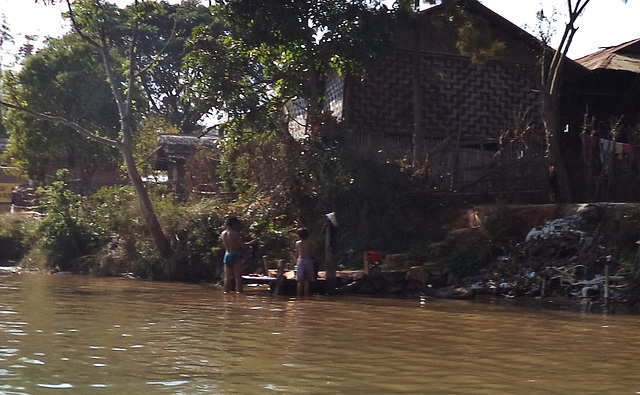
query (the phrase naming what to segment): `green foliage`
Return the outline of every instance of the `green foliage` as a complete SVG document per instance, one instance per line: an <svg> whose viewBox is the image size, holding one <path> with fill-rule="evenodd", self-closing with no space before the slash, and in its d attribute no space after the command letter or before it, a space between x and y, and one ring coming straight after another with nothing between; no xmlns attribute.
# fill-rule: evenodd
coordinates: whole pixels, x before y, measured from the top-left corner
<svg viewBox="0 0 640 395"><path fill-rule="evenodd" d="M218 22L195 29L185 62L192 88L188 94L212 103L216 110L226 113L231 123L242 123L241 129L257 133L271 132L277 130L259 122L271 117L293 98L306 98L314 115L323 98L322 79L332 72L360 74L387 52L395 22L388 8L357 0L339 2L324 0L300 3L292 3L273 0L262 2L260 7L247 0L227 0L218 2L212 9L216 17L228 24L223 28Z"/></svg>
<svg viewBox="0 0 640 395"><path fill-rule="evenodd" d="M193 101L202 101L209 104L221 118L223 114L236 123L253 119L261 115L270 108L270 104L273 99L272 84L270 80L264 77L261 64L255 49L249 47L221 29L218 23L194 29L193 38L186 44L189 50L184 59L185 78L190 87L185 93L186 100Z"/></svg>
<svg viewBox="0 0 640 395"><path fill-rule="evenodd" d="M28 248L28 237L35 225L34 219L20 214L4 214L0 216L0 244L3 248L0 248L0 262L13 261L19 261L25 254Z"/></svg>
<svg viewBox="0 0 640 395"><path fill-rule="evenodd" d="M135 242L135 246L137 253L134 260L132 260L130 267L130 271L133 276L149 280L158 280L167 279L165 275L165 262L160 255L157 250L148 240L139 240Z"/></svg>
<svg viewBox="0 0 640 395"><path fill-rule="evenodd" d="M204 114L208 113L216 104L197 94L190 94L192 81L191 76L194 71L183 65L184 56L189 56L192 50L185 42L192 37L194 30L204 26L209 26L216 31L222 28L220 23L215 21L209 10L195 1L185 1L178 5L172 5L165 2L145 2L144 7L129 6L122 13L138 15L141 19L139 36L146 39L140 40L137 50L141 64L151 64L155 66L141 70L140 80L149 105L148 111L160 117L183 133L189 134L203 131L199 123Z"/></svg>
<svg viewBox="0 0 640 395"><path fill-rule="evenodd" d="M325 128L310 138L305 152L303 169L308 175L307 181L313 186L306 189L317 195L314 199L309 199L320 211L316 210L312 215L319 219L325 213L336 211L341 227L350 230L347 234L342 233L342 248L352 248L358 250L382 250L386 252L402 251L408 248L411 241L419 236L416 231L420 225L410 230L407 223L396 220L412 210L415 203L410 197L409 193L411 186L410 180L403 172L399 162L388 160L379 153L364 152L358 150L350 132L339 126Z"/></svg>
<svg viewBox="0 0 640 395"><path fill-rule="evenodd" d="M218 173L218 168L222 154L218 148L199 148L194 155L188 158L185 165L186 177L186 191L196 191L193 198L198 199L197 192L208 193L220 193L220 179Z"/></svg>
<svg viewBox="0 0 640 395"><path fill-rule="evenodd" d="M224 252L219 239L219 234L222 229L225 215L224 208L211 198L188 206L178 207L178 215L172 218L173 222L167 226L173 230L174 246L178 255L173 277L178 279L189 280L213 280L218 278L222 272L222 259Z"/></svg>
<svg viewBox="0 0 640 395"><path fill-rule="evenodd" d="M59 179L46 189L41 189L41 201L46 209L46 215L36 226L33 237L37 239L35 246L45 253L49 267L55 270L84 272L82 258L96 251L101 242L93 227L85 219L83 203L85 199L69 190L64 179L68 173L64 170L60 170L57 174Z"/></svg>
<svg viewBox="0 0 640 395"><path fill-rule="evenodd" d="M95 228L109 240L109 244L97 254L93 270L95 274L119 274L127 272L139 277L157 279L162 278L164 263L160 258L149 236L148 229L143 219L133 188L129 186L115 186L102 188L86 203L91 207L91 222ZM161 207L154 206L158 212L165 210L165 217L174 212L173 205L173 196L163 194L164 191L155 191L150 194L154 203L158 203ZM164 196L169 203L164 203ZM126 264L122 264L123 260Z"/></svg>
<svg viewBox="0 0 640 395"><path fill-rule="evenodd" d="M310 70L306 67L311 66L322 72L331 66L342 72L349 71L365 64L382 51L389 40L392 15L389 9L383 6L374 6L370 2L355 0L338 2L327 0L321 0L297 4L271 0L262 3L262 7L257 7L249 0L226 0L219 2L216 12L235 29L235 34L251 47L260 49L267 75L278 76L286 74L287 78L282 80L282 91L300 91L293 86L301 81L306 85L309 81L307 74ZM271 12L262 12L267 8Z"/></svg>
<svg viewBox="0 0 640 395"><path fill-rule="evenodd" d="M220 166L222 177L227 180L228 187L241 194L242 199L251 203L245 213L251 218L254 230L274 246L275 254L289 257L295 235L286 230L293 228L294 223L310 228L311 233L321 237L325 213L336 211L339 219L339 249L367 250L372 249L387 252L406 251L414 242L428 240L428 222L414 214L430 202L413 199L411 179L404 174L400 163L386 159L379 153L369 153L356 150L350 131L327 121L326 126L319 130L302 143L292 142L276 133L261 139L251 138L245 133L226 146L224 157ZM276 245L290 252L278 254ZM404 217L410 217L410 221L397 221Z"/></svg>
<svg viewBox="0 0 640 395"><path fill-rule="evenodd" d="M446 243L442 251L441 259L443 264L455 274L459 280L478 275L483 269L487 268L490 262L492 246L483 234L479 233L471 236L467 235L464 237L457 237L450 240Z"/></svg>
<svg viewBox="0 0 640 395"><path fill-rule="evenodd" d="M465 23L458 28L458 42L455 44L463 55L471 57L472 62L482 64L495 57L505 50L505 43L497 40L493 40L489 34L489 28L485 21L468 19Z"/></svg>
<svg viewBox="0 0 640 395"><path fill-rule="evenodd" d="M512 220L506 215L506 211L501 209L502 204L496 204L494 208L490 211L490 215L483 216L480 220L481 228L488 241L493 245L501 246L508 245L512 239L515 232L514 227L515 226Z"/></svg>
<svg viewBox="0 0 640 395"><path fill-rule="evenodd" d="M171 239L175 254L174 261L161 259L149 237L131 187L118 187L104 188L91 198L91 203L94 208L93 222L103 233L112 235L109 248L102 251L97 261L102 263L95 272L119 274L123 272L129 272L136 276L149 279L191 280L211 280L219 278L221 272L222 252L218 237L219 232L222 228L225 209L212 199L195 202L185 205L181 203L163 186L149 186L154 207L158 213L158 218ZM105 262L118 269L104 268ZM123 260L127 265L122 265Z"/></svg>
<svg viewBox="0 0 640 395"><path fill-rule="evenodd" d="M137 236L145 233L145 227L141 219L141 215L139 205L137 204L135 194L132 187L128 186L113 186L111 187L104 187L91 197L89 202L91 209L91 222L96 229L102 234L109 235L117 235L127 246L126 250L130 252L135 251L135 242Z"/></svg>
<svg viewBox="0 0 640 395"><path fill-rule="evenodd" d="M101 135L111 138L118 137L119 117L103 67L94 61L94 49L75 35L69 35L59 39L50 40L46 48L28 58L19 73L7 72L4 76L3 86L5 99L44 113L56 114L69 120L83 124L87 129L99 131ZM115 167L118 153L112 148L95 144L68 127L34 118L27 113L15 110L7 110L4 122L10 137L10 144L3 156L5 163L9 163L31 179L43 182L46 171L52 162L73 164L79 171L73 177L80 178L92 173L97 168L110 164Z"/></svg>
<svg viewBox="0 0 640 395"><path fill-rule="evenodd" d="M3 112L2 108L1 110L0 108L0 138L4 138L8 137L8 135L5 127L3 123L2 124L2 119L3 117L1 115Z"/></svg>
<svg viewBox="0 0 640 395"><path fill-rule="evenodd" d="M246 215L251 222L250 227L252 234L260 240L261 251L272 259L283 259L290 260L294 251L293 247L297 237L291 228L291 224L287 222L284 216L272 218L259 214L259 211L250 210Z"/></svg>
<svg viewBox="0 0 640 395"><path fill-rule="evenodd" d="M130 273L135 276L150 279L162 278L163 261L159 256L149 236L132 186L113 186L102 188L87 201L89 218L90 222L106 241L100 250L95 253L90 271L94 275L120 275L124 273Z"/></svg>
<svg viewBox="0 0 640 395"><path fill-rule="evenodd" d="M134 137L134 156L138 172L142 175L147 176L155 173L156 162L158 150L158 134L178 134L180 130L164 118L157 115L150 115L142 119ZM123 172L125 170L123 165Z"/></svg>

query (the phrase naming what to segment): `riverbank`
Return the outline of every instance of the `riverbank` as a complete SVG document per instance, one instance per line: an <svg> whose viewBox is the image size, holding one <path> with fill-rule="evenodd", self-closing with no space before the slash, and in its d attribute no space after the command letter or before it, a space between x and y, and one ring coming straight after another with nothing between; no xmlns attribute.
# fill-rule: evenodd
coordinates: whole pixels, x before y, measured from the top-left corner
<svg viewBox="0 0 640 395"><path fill-rule="evenodd" d="M427 222L434 231L426 233L443 235L416 241L413 251L388 253L380 250L380 262L366 262L366 252L355 252L345 269L338 272L336 293L397 297L470 299L485 295L508 299L550 297L590 300L595 303L604 302L605 270L609 270L609 299L613 302L633 305L640 301L640 276L637 242L640 238L640 204L601 203L566 205L494 205L454 206L419 216L421 223ZM201 239L208 240L209 255L195 254L193 249L183 256L184 262L170 267L193 272L188 281L218 281L215 275L221 270L214 237L202 235ZM129 239L113 236L101 255L93 258L98 264L92 275L139 277L122 263L127 256L122 250ZM7 263L12 266L4 270L17 272L34 267L28 257L24 264ZM193 269L189 260L194 257L200 260L202 276ZM22 226L22 221L12 220L16 228Z"/></svg>
<svg viewBox="0 0 640 395"><path fill-rule="evenodd" d="M419 258L408 254L388 254L372 272L361 271L337 277L343 280L338 293L467 299L483 296L511 299L536 299L559 298L587 308L607 304L634 306L640 301L638 254L640 235L640 204L601 203L566 205L486 205L460 208L453 220L443 225L447 232L445 240L425 246L428 253ZM491 256L481 264L475 258L489 251Z"/></svg>

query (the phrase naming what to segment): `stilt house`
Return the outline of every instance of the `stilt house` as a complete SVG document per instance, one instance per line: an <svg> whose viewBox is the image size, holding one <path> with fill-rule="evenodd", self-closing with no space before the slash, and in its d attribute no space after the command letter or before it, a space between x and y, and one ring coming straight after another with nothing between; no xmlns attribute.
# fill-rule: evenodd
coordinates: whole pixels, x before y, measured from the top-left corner
<svg viewBox="0 0 640 395"><path fill-rule="evenodd" d="M470 56L463 55L458 47L459 26L442 16L442 6L433 7L421 12L417 26L399 33L396 46L384 60L363 79L352 76L334 76L327 79L325 109L354 134L359 147L373 152L381 151L390 156L396 155L411 157L411 151L420 145L427 158L428 179L434 191L453 192L460 194L485 194L509 197L517 194L527 201L548 199L550 191L549 164L545 157L545 138L540 112L540 61L543 47L537 39L475 0L460 0L456 6L489 34L492 41L501 43L502 49L484 62L473 62ZM290 130L294 136L301 137L307 132L304 127L304 111L291 112ZM570 74L585 74L587 70L569 60Z"/></svg>

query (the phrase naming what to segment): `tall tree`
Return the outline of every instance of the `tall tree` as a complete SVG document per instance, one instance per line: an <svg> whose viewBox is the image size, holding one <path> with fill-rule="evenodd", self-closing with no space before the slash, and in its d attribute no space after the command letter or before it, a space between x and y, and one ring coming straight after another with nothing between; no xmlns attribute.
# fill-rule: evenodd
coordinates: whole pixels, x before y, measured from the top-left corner
<svg viewBox="0 0 640 395"><path fill-rule="evenodd" d="M95 51L76 35L71 34L59 39L51 39L44 49L26 59L20 71L6 71L4 90L6 96L16 103L26 103L42 112L56 113L76 122L82 122L91 129L100 130L102 135L117 139L119 118L116 105L110 98L110 88L106 81L104 69L94 61ZM23 111L9 110L6 115L6 124L9 128L11 143L4 155L6 161L32 180L44 182L45 166L59 159L75 165L84 172L73 176L89 179L95 169L110 164L115 168L118 162L115 149L94 144L67 127L33 118Z"/></svg>
<svg viewBox="0 0 640 395"><path fill-rule="evenodd" d="M393 22L389 9L378 2L363 0L334 1L330 0L311 0L288 2L277 0L263 0L258 8L253 0L221 0L215 8L220 16L233 27L235 37L258 55L263 74L273 83L273 88L280 98L287 99L294 97L307 99L307 119L306 126L309 131L320 126L321 103L324 95L322 83L329 72L360 72L382 54L390 40L390 27Z"/></svg>
<svg viewBox="0 0 640 395"><path fill-rule="evenodd" d="M0 13L0 51L2 48L4 43L12 41L12 37L9 30L5 15ZM4 113L3 108L0 108L0 137L6 137L6 129L2 121L2 116ZM3 71L2 68L3 67L2 62L2 57L0 54L0 77ZM2 96L2 91L0 87L0 99Z"/></svg>
<svg viewBox="0 0 640 395"><path fill-rule="evenodd" d="M118 8L102 0L66 0L74 31L95 49L98 55L98 59L104 68L111 91L118 110L120 121L119 139L112 139L91 128L61 116L59 111L53 114L45 113L16 102L0 101L6 107L23 111L35 117L65 125L92 140L118 149L124 161L130 181L133 186L149 231L161 256L167 259L174 254L158 220L149 196L136 166L134 155L135 104L134 100L138 79L142 70L146 67L152 67L152 64L141 65L136 50L139 44L139 27L143 18L157 3L153 1L134 0L132 17L128 22L130 34L126 37L111 36L109 22L115 19L113 14L120 12ZM127 42L126 50L121 54L125 61L126 69L124 73L117 72L122 65L114 55L122 46L116 45L119 38Z"/></svg>
<svg viewBox="0 0 640 395"><path fill-rule="evenodd" d="M148 100L150 112L157 114L179 129L182 133L191 134L202 130L201 121L204 115L212 111L210 102L202 100L196 95L189 95L190 83L188 76L189 70L183 66L183 59L192 49L184 44L191 38L194 29L200 26L209 26L218 32L223 26L215 21L209 9L199 4L198 0L187 0L178 5L160 3L146 15L139 29L139 35L146 38L139 43L137 50L141 61L154 66L142 69L140 73L141 86ZM167 42L166 32L175 31L173 37Z"/></svg>

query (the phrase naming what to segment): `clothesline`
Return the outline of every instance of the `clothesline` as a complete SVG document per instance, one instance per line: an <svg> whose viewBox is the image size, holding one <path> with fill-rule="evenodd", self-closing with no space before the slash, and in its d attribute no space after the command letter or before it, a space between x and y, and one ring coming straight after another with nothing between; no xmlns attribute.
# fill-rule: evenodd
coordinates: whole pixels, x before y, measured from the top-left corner
<svg viewBox="0 0 640 395"><path fill-rule="evenodd" d="M630 155L632 152L632 145L627 143L622 143L611 140L599 138L588 134L581 134L581 138L583 147L583 151L586 155L591 156L600 153L601 159L605 162L605 155L613 153L620 158L626 155Z"/></svg>

